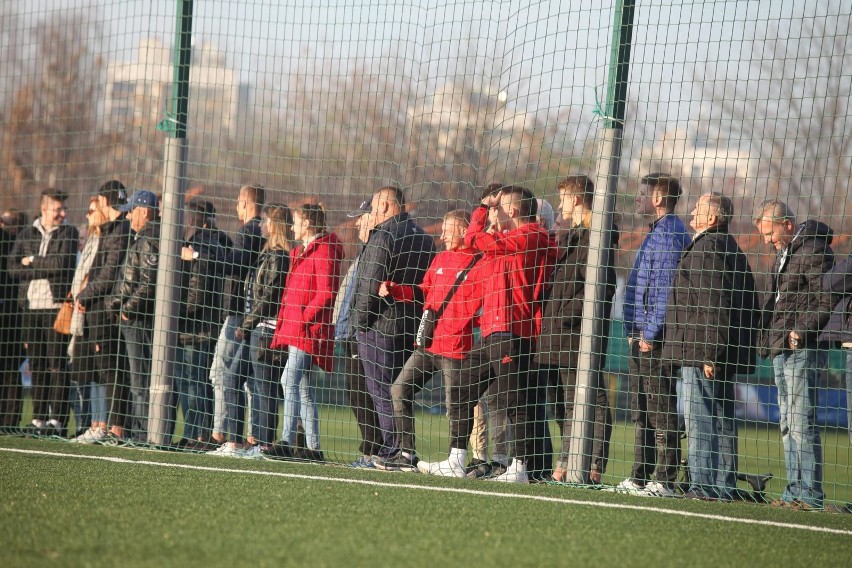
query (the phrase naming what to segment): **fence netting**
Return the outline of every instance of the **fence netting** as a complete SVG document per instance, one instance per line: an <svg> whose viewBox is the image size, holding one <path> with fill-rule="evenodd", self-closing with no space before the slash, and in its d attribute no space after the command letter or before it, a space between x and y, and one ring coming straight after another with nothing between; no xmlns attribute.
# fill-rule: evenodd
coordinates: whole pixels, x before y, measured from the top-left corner
<svg viewBox="0 0 852 568"><path fill-rule="evenodd" d="M0 6L0 175L2 218L2 379L0 425L6 435L244 458L320 462L454 477L588 486L640 495L764 501L778 507L810 509L852 502L850 460L852 437L852 228L851 11L848 2L627 0L623 2L350 0L328 3L261 0L183 2L15 1ZM186 155L175 184L165 156L172 130L178 9L191 21ZM626 116L607 116L614 15L626 5L633 10ZM616 176L600 166L614 157L621 162Z"/></svg>

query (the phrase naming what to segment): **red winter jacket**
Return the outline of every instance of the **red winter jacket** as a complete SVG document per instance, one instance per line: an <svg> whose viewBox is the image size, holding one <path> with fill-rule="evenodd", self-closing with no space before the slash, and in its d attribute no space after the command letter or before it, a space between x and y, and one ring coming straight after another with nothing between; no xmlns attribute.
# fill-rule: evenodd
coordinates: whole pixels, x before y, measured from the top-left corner
<svg viewBox="0 0 852 568"><path fill-rule="evenodd" d="M474 323L474 316L481 306L481 282L476 281L477 267L473 267L454 294L437 323L432 344L427 350L434 354L453 359L463 359L469 352L473 343L472 334ZM441 251L433 260L426 273L420 287L424 294L424 309L438 311L456 281L458 273L465 269L473 260L474 252L470 249ZM392 297L398 301L414 301L413 286L399 285L388 283Z"/></svg>
<svg viewBox="0 0 852 568"><path fill-rule="evenodd" d="M331 371L333 360L334 328L332 320L333 305L340 283L341 262L344 257L342 244L334 233L320 236L305 247L300 246L291 251L291 265L283 294L271 347L281 349L292 346L313 355L313 361L326 371Z"/></svg>
<svg viewBox="0 0 852 568"><path fill-rule="evenodd" d="M483 311L480 322L483 339L496 332L508 332L521 338L536 339L541 331L542 296L558 256L558 249L555 239L537 223L529 223L510 231L493 234L486 232L488 210L483 205L474 210L465 238L466 245L486 254L477 268L483 276Z"/></svg>

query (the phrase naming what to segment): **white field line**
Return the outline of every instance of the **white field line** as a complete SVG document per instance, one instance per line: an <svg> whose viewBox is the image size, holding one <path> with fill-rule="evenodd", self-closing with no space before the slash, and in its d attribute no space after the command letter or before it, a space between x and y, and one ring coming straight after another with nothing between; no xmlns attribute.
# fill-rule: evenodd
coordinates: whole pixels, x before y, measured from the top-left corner
<svg viewBox="0 0 852 568"><path fill-rule="evenodd" d="M852 536L852 530L847 530L788 523L740 518L721 515L699 513L643 506L597 502L536 495L517 494L449 487L435 487L401 483L393 483L359 479L351 479L302 474L238 469L157 462L102 456L79 455L56 452L8 448L0 448L4 452L68 458L89 459L117 463L143 465L220 473L266 476L317 481L325 481L379 487L462 494L528 500L550 503L598 508L648 512L660 514L761 526Z"/></svg>

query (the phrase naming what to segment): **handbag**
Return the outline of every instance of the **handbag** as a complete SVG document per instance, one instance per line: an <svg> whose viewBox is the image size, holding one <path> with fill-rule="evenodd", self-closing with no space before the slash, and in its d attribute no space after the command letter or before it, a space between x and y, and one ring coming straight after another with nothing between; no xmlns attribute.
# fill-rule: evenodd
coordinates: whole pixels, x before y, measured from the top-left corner
<svg viewBox="0 0 852 568"><path fill-rule="evenodd" d="M54 331L63 335L71 335L71 324L74 311L74 305L69 292L68 297L63 302L58 311L53 327Z"/></svg>
<svg viewBox="0 0 852 568"><path fill-rule="evenodd" d="M476 253L471 261L463 270L459 272L452 288L450 289L438 310L425 309L423 313L415 337L415 346L422 348L429 348L432 344L434 340L434 336L437 323L447 306L468 273L482 256L482 253Z"/></svg>

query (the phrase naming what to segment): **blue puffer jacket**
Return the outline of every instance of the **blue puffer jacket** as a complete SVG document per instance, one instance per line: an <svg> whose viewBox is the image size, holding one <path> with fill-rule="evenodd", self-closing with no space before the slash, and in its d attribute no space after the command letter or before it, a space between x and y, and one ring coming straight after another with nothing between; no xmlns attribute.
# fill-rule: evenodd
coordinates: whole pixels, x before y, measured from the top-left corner
<svg viewBox="0 0 852 568"><path fill-rule="evenodd" d="M643 339L650 342L662 340L668 299L671 287L682 252L691 240L682 221L673 214L668 214L653 223L639 250L628 280L624 305L624 326L626 335Z"/></svg>

